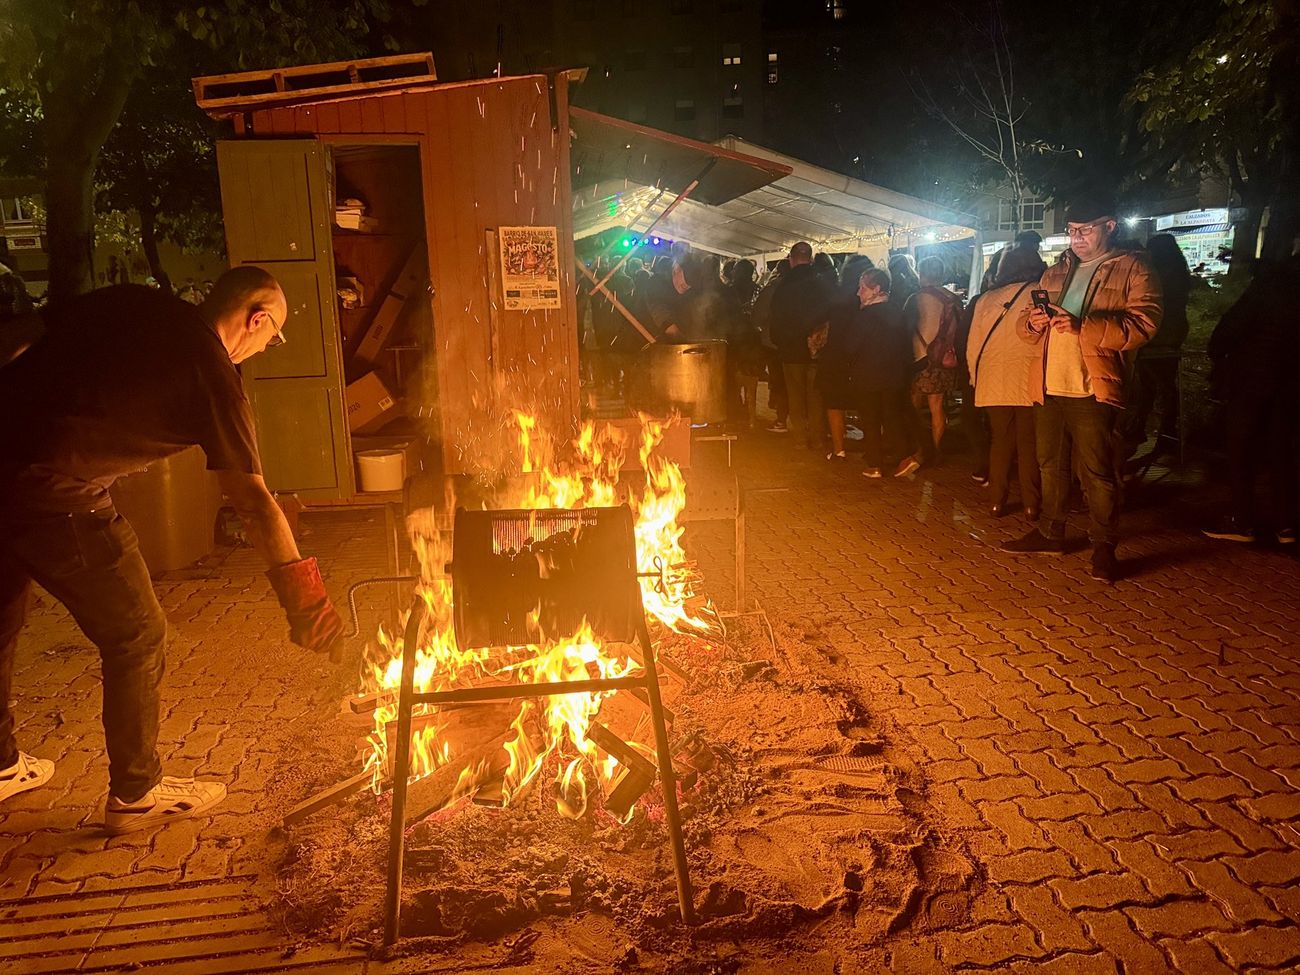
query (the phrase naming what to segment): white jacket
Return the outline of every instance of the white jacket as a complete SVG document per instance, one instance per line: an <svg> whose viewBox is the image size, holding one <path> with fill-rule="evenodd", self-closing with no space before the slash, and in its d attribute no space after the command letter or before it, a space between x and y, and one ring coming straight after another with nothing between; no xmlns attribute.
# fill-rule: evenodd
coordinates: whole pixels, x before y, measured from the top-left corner
<svg viewBox="0 0 1300 975"><path fill-rule="evenodd" d="M1026 344L1017 333L1017 322L1022 312L1027 314L1032 305L1031 293L1039 285L1035 282L1016 282L979 294L973 306L973 315L967 346L967 365L975 391L975 406L1034 406L1035 398L1031 385L1034 364L1041 358L1041 350Z"/></svg>

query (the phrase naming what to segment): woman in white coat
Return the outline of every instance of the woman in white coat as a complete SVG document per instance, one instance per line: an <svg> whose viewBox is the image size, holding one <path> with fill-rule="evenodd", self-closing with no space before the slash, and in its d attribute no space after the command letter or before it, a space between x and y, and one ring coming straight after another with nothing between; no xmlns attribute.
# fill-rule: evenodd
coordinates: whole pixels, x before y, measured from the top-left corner
<svg viewBox="0 0 1300 975"><path fill-rule="evenodd" d="M966 352L976 406L987 411L991 433L989 464L990 512L996 518L1007 512L1012 462L1016 458L1021 502L1027 519L1037 522L1041 499L1041 483L1036 450L1032 392L1030 386L1033 362L1041 356L1041 350L1022 341L1015 331L1019 314L1032 304L1032 292L1046 266L1035 250L1015 247L1002 255L994 288L978 295L966 311L970 324Z"/></svg>

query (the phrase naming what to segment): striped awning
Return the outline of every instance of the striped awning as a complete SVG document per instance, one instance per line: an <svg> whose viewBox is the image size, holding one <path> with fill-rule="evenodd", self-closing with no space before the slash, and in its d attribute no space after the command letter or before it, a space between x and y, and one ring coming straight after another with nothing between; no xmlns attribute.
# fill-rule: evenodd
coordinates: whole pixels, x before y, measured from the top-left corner
<svg viewBox="0 0 1300 975"><path fill-rule="evenodd" d="M1228 233L1231 229L1231 224L1225 222L1195 227L1180 229L1174 229L1167 231L1177 237L1197 235L1212 235Z"/></svg>

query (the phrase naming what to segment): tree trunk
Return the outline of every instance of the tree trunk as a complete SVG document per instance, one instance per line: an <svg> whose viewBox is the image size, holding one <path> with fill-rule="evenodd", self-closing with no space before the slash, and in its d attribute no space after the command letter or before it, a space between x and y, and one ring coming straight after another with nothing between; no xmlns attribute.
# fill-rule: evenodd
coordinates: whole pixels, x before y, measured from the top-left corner
<svg viewBox="0 0 1300 975"><path fill-rule="evenodd" d="M1013 175L1012 186L1013 191L1012 210L1012 232L1013 238L1020 233L1023 208L1024 190L1018 173Z"/></svg>
<svg viewBox="0 0 1300 975"><path fill-rule="evenodd" d="M1291 255L1295 239L1300 232L1300 152L1300 80L1296 77L1300 68L1300 40L1296 36L1300 28L1300 0L1274 0L1275 20L1274 42L1275 46L1270 73L1270 83L1277 95L1281 141L1279 146L1281 162L1277 188L1269 205L1269 219L1261 255L1268 261L1282 261Z"/></svg>
<svg viewBox="0 0 1300 975"><path fill-rule="evenodd" d="M139 212L142 249L150 268L151 273L163 291L173 294L174 288L160 260L156 228L156 211L150 206L142 206Z"/></svg>
<svg viewBox="0 0 1300 975"><path fill-rule="evenodd" d="M70 158L51 153L47 169L45 196L47 214L46 231L49 260L48 296L52 302L59 302L88 290L93 286L93 186L94 160Z"/></svg>
<svg viewBox="0 0 1300 975"><path fill-rule="evenodd" d="M95 87L87 84L86 79L61 72L39 85L47 159L46 202L49 263L48 298L56 303L93 288L93 181L99 153L124 105L139 65L120 53L106 63Z"/></svg>
<svg viewBox="0 0 1300 975"><path fill-rule="evenodd" d="M1257 245L1263 207L1259 202L1243 200L1246 217L1236 225L1234 229L1228 275L1229 280L1248 278L1253 274L1255 253Z"/></svg>

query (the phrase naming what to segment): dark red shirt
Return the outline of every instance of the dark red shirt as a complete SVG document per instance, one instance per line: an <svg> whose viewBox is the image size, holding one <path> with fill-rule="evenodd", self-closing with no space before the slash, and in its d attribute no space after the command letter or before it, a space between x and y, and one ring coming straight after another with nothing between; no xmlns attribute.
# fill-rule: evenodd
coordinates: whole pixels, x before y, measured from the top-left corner
<svg viewBox="0 0 1300 975"><path fill-rule="evenodd" d="M68 512L97 510L109 504L108 488L118 477L141 470L153 462L194 444L204 448L209 469L261 474L251 409L238 373L216 333L193 306L167 294L139 285L116 285L73 298L46 313L46 336L0 372L0 497L7 511Z"/></svg>

